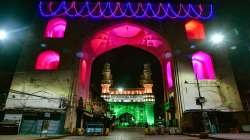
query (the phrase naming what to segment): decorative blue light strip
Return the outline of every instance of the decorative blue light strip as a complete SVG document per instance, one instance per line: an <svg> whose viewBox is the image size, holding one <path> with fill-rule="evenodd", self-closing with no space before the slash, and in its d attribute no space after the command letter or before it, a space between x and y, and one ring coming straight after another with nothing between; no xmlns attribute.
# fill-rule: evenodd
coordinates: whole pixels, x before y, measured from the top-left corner
<svg viewBox="0 0 250 140"><path fill-rule="evenodd" d="M50 1L51 2L44 1L40 1L39 8L40 14L44 17L66 16L69 17L79 17L86 18L84 17L101 18L145 18L164 19L168 18L173 19L183 19L187 18L204 19L208 19L212 17L213 13L213 4L181 4L159 3L152 3L146 2L148 3L136 2L75 2L77 1L68 2L64 1L60 2L56 2Z"/></svg>

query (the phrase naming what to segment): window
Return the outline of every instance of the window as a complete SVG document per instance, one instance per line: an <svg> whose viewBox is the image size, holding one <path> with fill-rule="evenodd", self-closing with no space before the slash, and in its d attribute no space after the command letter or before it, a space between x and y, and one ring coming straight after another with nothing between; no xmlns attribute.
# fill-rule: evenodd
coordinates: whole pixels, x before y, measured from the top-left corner
<svg viewBox="0 0 250 140"><path fill-rule="evenodd" d="M60 56L57 52L50 50L46 50L48 51L45 51L39 54L39 56L37 58L35 68L37 70L54 70L58 69L59 64L60 60Z"/></svg>
<svg viewBox="0 0 250 140"><path fill-rule="evenodd" d="M205 39L205 32L204 25L200 22L196 20L192 20L188 22L185 25L186 34L189 41L197 40L201 40Z"/></svg>
<svg viewBox="0 0 250 140"><path fill-rule="evenodd" d="M168 88L172 88L173 86L173 81L172 70L172 66L171 61L168 61L166 65L167 80L167 86Z"/></svg>
<svg viewBox="0 0 250 140"><path fill-rule="evenodd" d="M201 51L198 52L194 54L193 53L192 60L193 68L194 72L198 79L199 80L213 80L215 79L215 75L212 59L210 55Z"/></svg>
<svg viewBox="0 0 250 140"><path fill-rule="evenodd" d="M67 23L66 20L65 20L61 18L53 18L55 19L51 19L48 23L45 31L45 38L63 38L64 36L64 35L66 28Z"/></svg>

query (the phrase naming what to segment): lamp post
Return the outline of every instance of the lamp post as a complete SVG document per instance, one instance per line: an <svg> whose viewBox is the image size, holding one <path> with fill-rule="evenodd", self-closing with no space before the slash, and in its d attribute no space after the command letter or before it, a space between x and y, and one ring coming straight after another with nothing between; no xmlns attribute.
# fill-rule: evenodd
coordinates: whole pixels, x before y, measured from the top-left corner
<svg viewBox="0 0 250 140"><path fill-rule="evenodd" d="M208 133L209 131L207 125L207 119L208 117L207 112L204 111L203 105L206 101L205 97L203 97L201 96L200 85L198 79L197 74L195 74L196 78L196 81L198 93L198 98L196 98L196 103L198 106L199 104L201 108L202 120L202 121L204 132L200 133L200 138L206 138L208 137Z"/></svg>
<svg viewBox="0 0 250 140"><path fill-rule="evenodd" d="M190 83L187 81L183 82L186 84L196 84L198 93L198 97L196 99L196 104L199 105L200 105L200 110L202 115L202 119L203 129L205 131L200 133L200 138L208 138L208 133L209 131L207 126L207 122L208 116L206 111L204 111L203 105L206 101L205 97L203 97L201 96L200 85L197 75L198 74L195 74L196 82L194 83Z"/></svg>

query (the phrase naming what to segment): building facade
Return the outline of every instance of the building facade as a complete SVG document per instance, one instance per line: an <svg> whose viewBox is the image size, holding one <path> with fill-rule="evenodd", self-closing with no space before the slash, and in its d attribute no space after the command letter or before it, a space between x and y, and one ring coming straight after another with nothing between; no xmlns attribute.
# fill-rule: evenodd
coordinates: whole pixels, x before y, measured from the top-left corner
<svg viewBox="0 0 250 140"><path fill-rule="evenodd" d="M39 42L34 46L24 47L19 60L5 107L6 114L23 114L23 120L28 122L37 123L46 118L42 117L44 113L51 113L54 118L50 117L51 120L58 122L54 127L49 129L58 129L60 124L64 123L64 127L72 131L76 127L77 103L81 96L83 99L83 103L86 108L87 104L84 104L91 101L90 94L90 81L92 65L96 58L109 51L127 45L129 45L150 53L156 57L159 61L162 69L164 93L163 93L166 106L174 105L174 109L166 107L166 120L177 120L176 126L182 127L181 119L183 121L186 112L195 112L200 110L200 106L195 103L199 93L197 89L196 80L200 83L201 96L205 98L206 102L203 107L206 111L229 112L236 112L242 110L241 102L230 64L227 57L227 50L222 48L218 49L212 48L211 44L206 43L206 34L205 23L212 18L214 8L212 3L187 3L155 2L151 3L139 2L79 2L39 1L38 8L41 18L37 24L44 26L36 26L44 29L40 32L36 32L40 35ZM102 86L104 91L106 84L107 80ZM32 112L36 112L39 115L34 116Z"/></svg>

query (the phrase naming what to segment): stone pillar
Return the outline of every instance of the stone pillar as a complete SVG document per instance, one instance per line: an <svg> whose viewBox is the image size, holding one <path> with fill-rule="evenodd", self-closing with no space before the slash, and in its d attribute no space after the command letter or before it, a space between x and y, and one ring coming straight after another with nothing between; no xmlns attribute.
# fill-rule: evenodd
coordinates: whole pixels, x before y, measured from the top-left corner
<svg viewBox="0 0 250 140"><path fill-rule="evenodd" d="M154 125L154 120L155 122L154 115L154 102L145 102L144 105L144 111L146 118L147 123L150 125Z"/></svg>
<svg viewBox="0 0 250 140"><path fill-rule="evenodd" d="M68 108L67 107L65 122L64 128L68 129L70 133L73 133L74 129L75 127L76 129L76 115L77 117L76 110L76 101L72 101L72 104L71 102ZM75 96L74 100L76 98Z"/></svg>

